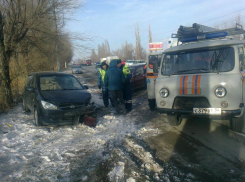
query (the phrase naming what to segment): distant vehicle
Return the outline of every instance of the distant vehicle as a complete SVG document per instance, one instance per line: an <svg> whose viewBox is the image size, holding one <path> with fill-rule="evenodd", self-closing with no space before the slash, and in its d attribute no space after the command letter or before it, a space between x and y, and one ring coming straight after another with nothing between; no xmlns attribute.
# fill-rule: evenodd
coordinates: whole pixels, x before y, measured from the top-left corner
<svg viewBox="0 0 245 182"><path fill-rule="evenodd" d="M92 66L92 62L93 61L89 60L84 61L87 63L84 63L88 66Z"/></svg>
<svg viewBox="0 0 245 182"><path fill-rule="evenodd" d="M106 61L106 58L100 58L100 63L103 63L101 62Z"/></svg>
<svg viewBox="0 0 245 182"><path fill-rule="evenodd" d="M111 61L111 60L118 59L120 58L117 56L109 56L106 58L106 62L109 66Z"/></svg>
<svg viewBox="0 0 245 182"><path fill-rule="evenodd" d="M129 66L135 64L135 61L133 60L128 60L128 62L127 60L125 64Z"/></svg>
<svg viewBox="0 0 245 182"><path fill-rule="evenodd" d="M82 68L82 66L77 64L76 64L72 66L72 74L78 74L83 73Z"/></svg>
<svg viewBox="0 0 245 182"><path fill-rule="evenodd" d="M132 77L130 83L131 81L132 90L138 89L141 88L146 88L146 80L144 70L145 64L134 64L136 65L132 65L128 66L131 73L132 73Z"/></svg>
<svg viewBox="0 0 245 182"><path fill-rule="evenodd" d="M37 73L31 73L28 77L27 82L25 86L23 96L22 95L23 102L22 106L24 111L32 111L34 118L34 123L36 126L44 124L45 125L52 125L75 124L79 124L80 116L83 115L84 110L82 109L91 101L91 94L87 91L88 87L81 84L73 75L65 73L53 72L39 72Z"/></svg>

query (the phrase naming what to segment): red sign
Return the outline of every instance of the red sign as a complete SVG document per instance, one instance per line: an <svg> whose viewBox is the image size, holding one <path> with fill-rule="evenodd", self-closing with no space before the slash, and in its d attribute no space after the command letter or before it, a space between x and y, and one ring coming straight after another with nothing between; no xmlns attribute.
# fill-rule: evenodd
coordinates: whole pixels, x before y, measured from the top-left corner
<svg viewBox="0 0 245 182"><path fill-rule="evenodd" d="M157 50L163 50L163 46L162 42L157 42L153 43L149 43L149 49L150 51Z"/></svg>

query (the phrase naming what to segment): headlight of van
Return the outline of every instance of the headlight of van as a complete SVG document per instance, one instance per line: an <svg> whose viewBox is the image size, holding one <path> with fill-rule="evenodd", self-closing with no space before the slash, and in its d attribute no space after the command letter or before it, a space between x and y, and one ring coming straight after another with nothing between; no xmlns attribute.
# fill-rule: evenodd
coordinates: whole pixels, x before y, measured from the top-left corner
<svg viewBox="0 0 245 182"><path fill-rule="evenodd" d="M41 101L41 103L44 109L53 110L58 110L57 106L55 106L55 105L45 101Z"/></svg>
<svg viewBox="0 0 245 182"><path fill-rule="evenodd" d="M224 97L226 94L226 89L225 88L220 86L221 87L217 87L215 91L215 95L220 98Z"/></svg>
<svg viewBox="0 0 245 182"><path fill-rule="evenodd" d="M160 96L164 98L168 97L169 93L168 89L166 88L162 88L159 93L160 93Z"/></svg>

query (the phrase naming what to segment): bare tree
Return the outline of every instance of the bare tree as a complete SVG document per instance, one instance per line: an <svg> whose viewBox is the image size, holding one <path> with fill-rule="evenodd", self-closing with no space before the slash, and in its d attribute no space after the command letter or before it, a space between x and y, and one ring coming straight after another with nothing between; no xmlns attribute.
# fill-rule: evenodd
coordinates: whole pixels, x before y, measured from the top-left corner
<svg viewBox="0 0 245 182"><path fill-rule="evenodd" d="M136 59L135 58L134 52L135 50L132 44L129 44L126 40L125 44L122 44L121 48L114 51L113 50L113 55L115 55L119 57L120 58L125 61L130 60Z"/></svg>
<svg viewBox="0 0 245 182"><path fill-rule="evenodd" d="M14 57L17 53L21 53L27 57L34 48L40 52L48 52L52 55L50 50L54 50L52 42L57 39L57 35L54 28L53 24L53 20L52 13L53 7L50 0L1 0L0 3L0 108L10 108L13 102L13 97L11 87L10 65L11 61L17 63ZM70 12L74 6L73 7L74 0L56 0L55 3L57 18L60 18L61 16L66 10ZM63 21L58 21L57 27L57 31L61 32L61 28L63 25ZM62 42L62 34L58 32L58 37L60 42ZM32 65L33 61L27 61L27 66ZM21 64L18 62L19 66Z"/></svg>
<svg viewBox="0 0 245 182"><path fill-rule="evenodd" d="M136 44L135 50L136 54L136 58L137 60L141 59L141 42L140 38L139 29L138 22L135 27L135 30Z"/></svg>

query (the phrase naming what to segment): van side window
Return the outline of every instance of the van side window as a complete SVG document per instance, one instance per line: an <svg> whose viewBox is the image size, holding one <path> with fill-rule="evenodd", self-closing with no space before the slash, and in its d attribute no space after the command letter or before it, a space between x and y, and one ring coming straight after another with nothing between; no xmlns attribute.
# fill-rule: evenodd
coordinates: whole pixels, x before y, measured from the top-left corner
<svg viewBox="0 0 245 182"><path fill-rule="evenodd" d="M239 49L239 66L241 71L245 69L245 64L244 60L245 62L244 57L244 51L243 47L239 47L238 51Z"/></svg>

